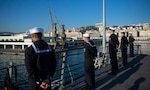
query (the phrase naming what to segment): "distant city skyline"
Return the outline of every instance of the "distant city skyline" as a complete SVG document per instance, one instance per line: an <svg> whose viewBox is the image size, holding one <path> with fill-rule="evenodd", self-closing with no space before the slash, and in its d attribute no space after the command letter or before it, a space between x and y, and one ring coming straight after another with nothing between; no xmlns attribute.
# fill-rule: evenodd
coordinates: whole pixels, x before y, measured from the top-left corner
<svg viewBox="0 0 150 90"><path fill-rule="evenodd" d="M69 29L74 27L77 28L84 26L93 26L97 23L101 23L102 21L102 0L0 0L0 32L25 32L34 27L41 27L45 29L45 31L49 31L53 29L52 28L48 8L50 5L51 10L57 17L60 24L64 24L65 25L65 29ZM150 0L106 0L106 24L107 26L111 26L120 25L118 26L144 23L150 23ZM55 20L55 16L53 14L53 20ZM58 26L57 24L57 28L59 29Z"/></svg>

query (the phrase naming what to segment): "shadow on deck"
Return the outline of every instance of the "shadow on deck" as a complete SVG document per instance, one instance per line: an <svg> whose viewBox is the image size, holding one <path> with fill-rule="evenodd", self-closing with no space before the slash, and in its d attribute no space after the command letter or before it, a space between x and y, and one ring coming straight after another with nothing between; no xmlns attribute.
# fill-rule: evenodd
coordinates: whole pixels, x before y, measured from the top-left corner
<svg viewBox="0 0 150 90"><path fill-rule="evenodd" d="M104 73L100 73L101 71L101 69L96 70L95 72L96 86L95 90L119 90L117 89L126 90L150 90L150 85L149 87L150 81L150 71L149 67L150 63L150 59L149 61L150 56L145 55L141 54L133 58L129 58L128 61L129 61L127 65L125 66L120 66L119 71L120 72L116 75L109 75L110 71ZM85 90L84 76L73 83L67 86L66 86L64 90Z"/></svg>

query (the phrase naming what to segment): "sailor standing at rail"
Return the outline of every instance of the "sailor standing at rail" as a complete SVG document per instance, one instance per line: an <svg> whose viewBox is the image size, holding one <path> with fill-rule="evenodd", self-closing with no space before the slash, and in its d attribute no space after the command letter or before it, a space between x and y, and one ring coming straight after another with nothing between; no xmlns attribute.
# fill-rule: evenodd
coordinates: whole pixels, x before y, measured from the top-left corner
<svg viewBox="0 0 150 90"><path fill-rule="evenodd" d="M119 44L118 38L117 35L114 34L115 30L115 28L111 27L110 27L108 31L109 35L110 33L109 40L109 53L110 57L111 69L112 73L110 73L114 75L118 73L118 66L117 55Z"/></svg>
<svg viewBox="0 0 150 90"><path fill-rule="evenodd" d="M95 59L97 55L97 51L96 46L93 41L90 40L90 34L86 33L84 34L83 35L83 39L85 43L84 60L85 58L84 64L85 76L86 90L94 90L95 86L95 69L94 65Z"/></svg>
<svg viewBox="0 0 150 90"><path fill-rule="evenodd" d="M25 64L27 71L29 75L29 90L51 90L51 78L54 74L56 66L56 62L55 53L52 47L48 45L45 41L42 40L42 35L44 34L42 34L44 30L41 28L36 27L30 30L31 36L33 42L32 45L25 50Z"/></svg>
<svg viewBox="0 0 150 90"><path fill-rule="evenodd" d="M125 31L121 31L121 43L120 48L121 50L123 63L121 63L125 66L127 63L127 53L128 41L126 36L125 35Z"/></svg>
<svg viewBox="0 0 150 90"><path fill-rule="evenodd" d="M135 40L132 34L132 32L129 32L129 41L130 53L130 57L134 57L134 42Z"/></svg>

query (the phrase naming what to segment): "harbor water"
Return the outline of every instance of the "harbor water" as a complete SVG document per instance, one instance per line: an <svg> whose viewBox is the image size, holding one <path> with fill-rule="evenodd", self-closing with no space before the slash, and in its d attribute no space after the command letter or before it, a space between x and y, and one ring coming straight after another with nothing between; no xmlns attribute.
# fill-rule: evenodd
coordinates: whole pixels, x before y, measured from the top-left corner
<svg viewBox="0 0 150 90"><path fill-rule="evenodd" d="M21 86L23 90L27 90L28 86L28 77L25 66L24 65L24 55L8 55L0 54L0 90L2 90L5 76L6 72L6 68L8 67L10 62L13 62L17 67L17 81L20 88ZM67 52L66 64L70 66L70 71L72 72L73 76L73 78L77 78L81 76L83 76L84 72L84 50L83 48L81 49L77 49L65 51ZM141 52L142 54L146 54L150 55L150 45L148 44L141 44ZM61 69L61 64L62 62L61 55L62 57L61 53L56 53L57 61L57 70ZM60 72L56 72L55 76L60 76ZM103 50L100 49L103 47L97 47L99 52ZM54 80L61 78L59 77L54 77ZM68 79L68 74L67 76L65 76L67 79L65 81L69 80ZM67 71L68 70L64 71L67 72ZM76 68L77 70L74 69Z"/></svg>

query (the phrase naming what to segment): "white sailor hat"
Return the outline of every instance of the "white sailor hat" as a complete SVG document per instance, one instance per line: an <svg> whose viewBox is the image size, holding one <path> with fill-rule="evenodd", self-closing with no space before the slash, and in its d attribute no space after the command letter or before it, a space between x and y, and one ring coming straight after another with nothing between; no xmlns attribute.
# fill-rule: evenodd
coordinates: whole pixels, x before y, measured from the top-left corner
<svg viewBox="0 0 150 90"><path fill-rule="evenodd" d="M43 33L44 31L44 29L43 28L35 27L31 29L28 31L32 34L37 33Z"/></svg>
<svg viewBox="0 0 150 90"><path fill-rule="evenodd" d="M83 37L90 37L90 34L89 33L85 33L84 35L83 33Z"/></svg>
<svg viewBox="0 0 150 90"><path fill-rule="evenodd" d="M125 30L121 30L120 32L123 33L121 32L125 32Z"/></svg>
<svg viewBox="0 0 150 90"><path fill-rule="evenodd" d="M111 30L115 31L115 28L111 27L109 27L109 30Z"/></svg>
<svg viewBox="0 0 150 90"><path fill-rule="evenodd" d="M132 34L132 32L128 32L131 34Z"/></svg>

